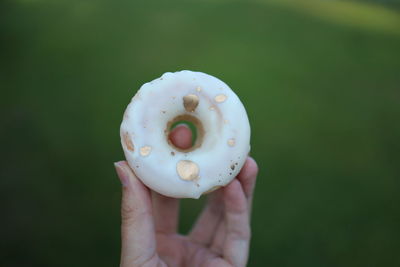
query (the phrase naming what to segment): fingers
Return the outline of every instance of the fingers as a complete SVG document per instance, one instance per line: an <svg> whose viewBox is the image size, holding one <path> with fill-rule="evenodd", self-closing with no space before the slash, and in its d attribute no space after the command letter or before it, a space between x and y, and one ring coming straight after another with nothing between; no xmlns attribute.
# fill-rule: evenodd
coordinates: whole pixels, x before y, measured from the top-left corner
<svg viewBox="0 0 400 267"><path fill-rule="evenodd" d="M117 173L123 185L121 209L122 222L121 229L122 250L121 255L121 266L139 266L155 257L156 253L156 246L154 226L153 222L151 200L149 191L138 179L125 161L115 163L115 166Z"/></svg>
<svg viewBox="0 0 400 267"><path fill-rule="evenodd" d="M222 252L225 239L226 235L226 227L225 223L226 223L224 218L225 216L226 215L222 214L221 219L218 224L215 232L213 236L213 239L210 248L212 251L219 255L222 255Z"/></svg>
<svg viewBox="0 0 400 267"><path fill-rule="evenodd" d="M244 192L246 196L248 205L249 212L249 216L251 215L252 205L253 193L256 181L256 179L258 172L258 168L257 164L253 158L249 157L248 157L243 167L237 177L241 184Z"/></svg>
<svg viewBox="0 0 400 267"><path fill-rule="evenodd" d="M223 257L234 266L245 266L247 262L250 237L250 229L249 220L248 205L245 193L239 181L234 179L224 190L225 218L225 239L223 245Z"/></svg>
<svg viewBox="0 0 400 267"><path fill-rule="evenodd" d="M237 177L237 178L240 182L242 186L247 199L251 199L253 192L258 172L258 168L257 164L253 158L249 157L248 157L243 167Z"/></svg>
<svg viewBox="0 0 400 267"><path fill-rule="evenodd" d="M208 198L207 203L201 214L197 220L188 237L195 242L199 243L206 246L210 244L214 237L219 223L222 219L223 205L223 190L217 190L210 194Z"/></svg>
<svg viewBox="0 0 400 267"><path fill-rule="evenodd" d="M253 158L248 157L243 167L240 172L236 178L240 183L242 187L247 200L248 212L250 217L252 198L253 200L253 193L257 175L258 171L257 164ZM226 230L225 217L224 220L220 222L216 231L213 236L213 240L212 242L211 249L216 253L221 254L225 240L226 236Z"/></svg>
<svg viewBox="0 0 400 267"><path fill-rule="evenodd" d="M152 196L153 210L155 226L156 232L166 234L176 233L178 225L179 201L178 199L168 197L164 196L152 191L151 196Z"/></svg>
<svg viewBox="0 0 400 267"><path fill-rule="evenodd" d="M170 132L169 138L174 145L179 148L183 149L187 149L191 147L192 145L192 132L187 125L183 124L181 124L177 126Z"/></svg>
<svg viewBox="0 0 400 267"><path fill-rule="evenodd" d="M189 236L193 241L206 245L211 245L211 249L217 253L221 253L226 236L225 223L223 220L223 213L224 207L223 194L224 190L218 190L210 195L207 204L192 230ZM245 194L249 209L250 209L252 197L258 170L256 162L250 156L246 161L240 173L238 174L237 179L239 180Z"/></svg>

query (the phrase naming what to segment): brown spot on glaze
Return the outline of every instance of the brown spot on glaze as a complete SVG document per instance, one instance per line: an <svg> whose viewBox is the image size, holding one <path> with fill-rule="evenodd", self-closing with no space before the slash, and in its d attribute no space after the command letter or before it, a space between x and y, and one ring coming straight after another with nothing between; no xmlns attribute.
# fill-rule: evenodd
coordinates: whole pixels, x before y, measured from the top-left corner
<svg viewBox="0 0 400 267"><path fill-rule="evenodd" d="M198 96L193 94L190 94L183 97L183 104L185 108L186 111L190 112L194 112L194 111L197 107L199 103L199 98Z"/></svg>
<svg viewBox="0 0 400 267"><path fill-rule="evenodd" d="M206 194L210 193L222 187L223 186L215 186L213 187L205 192L204 191L203 195Z"/></svg>
<svg viewBox="0 0 400 267"><path fill-rule="evenodd" d="M218 117L219 121L223 122L223 116L222 112L216 105L215 101L213 97L210 98L207 94L203 94L205 95L202 95L202 101L204 101L204 105L217 107L213 110L217 113L215 115ZM219 123L215 125L218 129L216 130L220 131L222 129L223 125L222 123Z"/></svg>
<svg viewBox="0 0 400 267"><path fill-rule="evenodd" d="M124 142L128 150L133 152L134 150L134 146L132 141L128 132L126 132L123 136Z"/></svg>
<svg viewBox="0 0 400 267"><path fill-rule="evenodd" d="M223 94L220 94L218 95L214 98L216 102L220 103L224 102L227 98L227 96Z"/></svg>
<svg viewBox="0 0 400 267"><path fill-rule="evenodd" d="M229 139L227 143L228 143L229 146L233 147L235 144L235 140L236 139L232 138L230 139Z"/></svg>
<svg viewBox="0 0 400 267"><path fill-rule="evenodd" d="M197 180L199 177L199 168L197 164L189 160L182 160L178 162L176 167L178 175L182 180L191 181Z"/></svg>
<svg viewBox="0 0 400 267"><path fill-rule="evenodd" d="M171 151L171 155L174 156L175 156L175 152Z"/></svg>
<svg viewBox="0 0 400 267"><path fill-rule="evenodd" d="M147 156L151 153L151 149L153 149L149 146L144 146L140 148L140 154L143 156Z"/></svg>
<svg viewBox="0 0 400 267"><path fill-rule="evenodd" d="M162 113L165 114L167 112L164 110L162 110Z"/></svg>
<svg viewBox="0 0 400 267"><path fill-rule="evenodd" d="M235 165L233 163L230 167L232 171L235 169Z"/></svg>

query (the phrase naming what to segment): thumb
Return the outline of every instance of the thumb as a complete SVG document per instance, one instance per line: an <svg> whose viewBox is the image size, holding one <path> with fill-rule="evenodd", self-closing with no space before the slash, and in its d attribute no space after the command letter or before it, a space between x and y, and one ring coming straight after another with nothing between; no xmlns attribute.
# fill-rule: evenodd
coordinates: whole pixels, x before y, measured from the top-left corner
<svg viewBox="0 0 400 267"><path fill-rule="evenodd" d="M122 250L121 255L121 266L127 267L130 266L140 266L144 263L149 261L156 256L156 246L154 226L152 214L152 208L150 195L149 191L135 175L125 161L121 161L114 164L118 175L121 181L123 190L122 194L121 213L122 220L121 229Z"/></svg>

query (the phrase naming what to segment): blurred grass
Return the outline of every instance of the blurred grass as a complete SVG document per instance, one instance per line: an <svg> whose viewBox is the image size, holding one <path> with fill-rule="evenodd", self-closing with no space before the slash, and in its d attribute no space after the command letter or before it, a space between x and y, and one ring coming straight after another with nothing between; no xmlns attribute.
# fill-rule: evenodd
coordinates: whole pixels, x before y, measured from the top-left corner
<svg viewBox="0 0 400 267"><path fill-rule="evenodd" d="M360 4L359 2L349 1L331 1L309 0L296 1L294 0L274 0L270 2L278 5L290 7L327 21L331 23L340 24L347 26L357 27L361 29L381 31L396 34L400 34L400 17L398 11L389 9L387 7L373 3L368 3ZM265 0L258 0L257 2L263 3Z"/></svg>
<svg viewBox="0 0 400 267"><path fill-rule="evenodd" d="M228 83L237 93L247 108L252 127L252 156L256 158L260 167L252 220L253 237L249 266L400 266L398 251L400 244L398 204L400 200L399 188L400 42L399 11L377 6L331 1L242 2L238 1L150 1L144 2L122 1L38 1L0 1L0 86L2 93L0 100L2 153L0 173L0 200L3 204L2 213L0 266L117 266L119 259L119 208L120 188L111 163L123 158L118 131L124 109L140 85L159 76L164 72L184 69L199 70L216 76ZM202 201L184 200L181 230L186 232L201 207Z"/></svg>

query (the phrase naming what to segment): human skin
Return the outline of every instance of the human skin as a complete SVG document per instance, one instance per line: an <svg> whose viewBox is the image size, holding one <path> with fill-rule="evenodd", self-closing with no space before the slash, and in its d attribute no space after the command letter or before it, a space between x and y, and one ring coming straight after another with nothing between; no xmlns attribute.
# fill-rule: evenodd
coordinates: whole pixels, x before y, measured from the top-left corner
<svg viewBox="0 0 400 267"><path fill-rule="evenodd" d="M241 171L233 181L226 186L209 194L205 207L188 235L177 234L179 207L179 199L167 197L150 190L139 180L125 161L116 162L115 167L122 184L121 223L121 267L189 266L216 266L245 266L247 262L251 232L250 225L250 217L253 194L258 168L254 159L248 157ZM170 135L171 140L176 146L184 148L191 146L191 132L186 126L177 126Z"/></svg>

